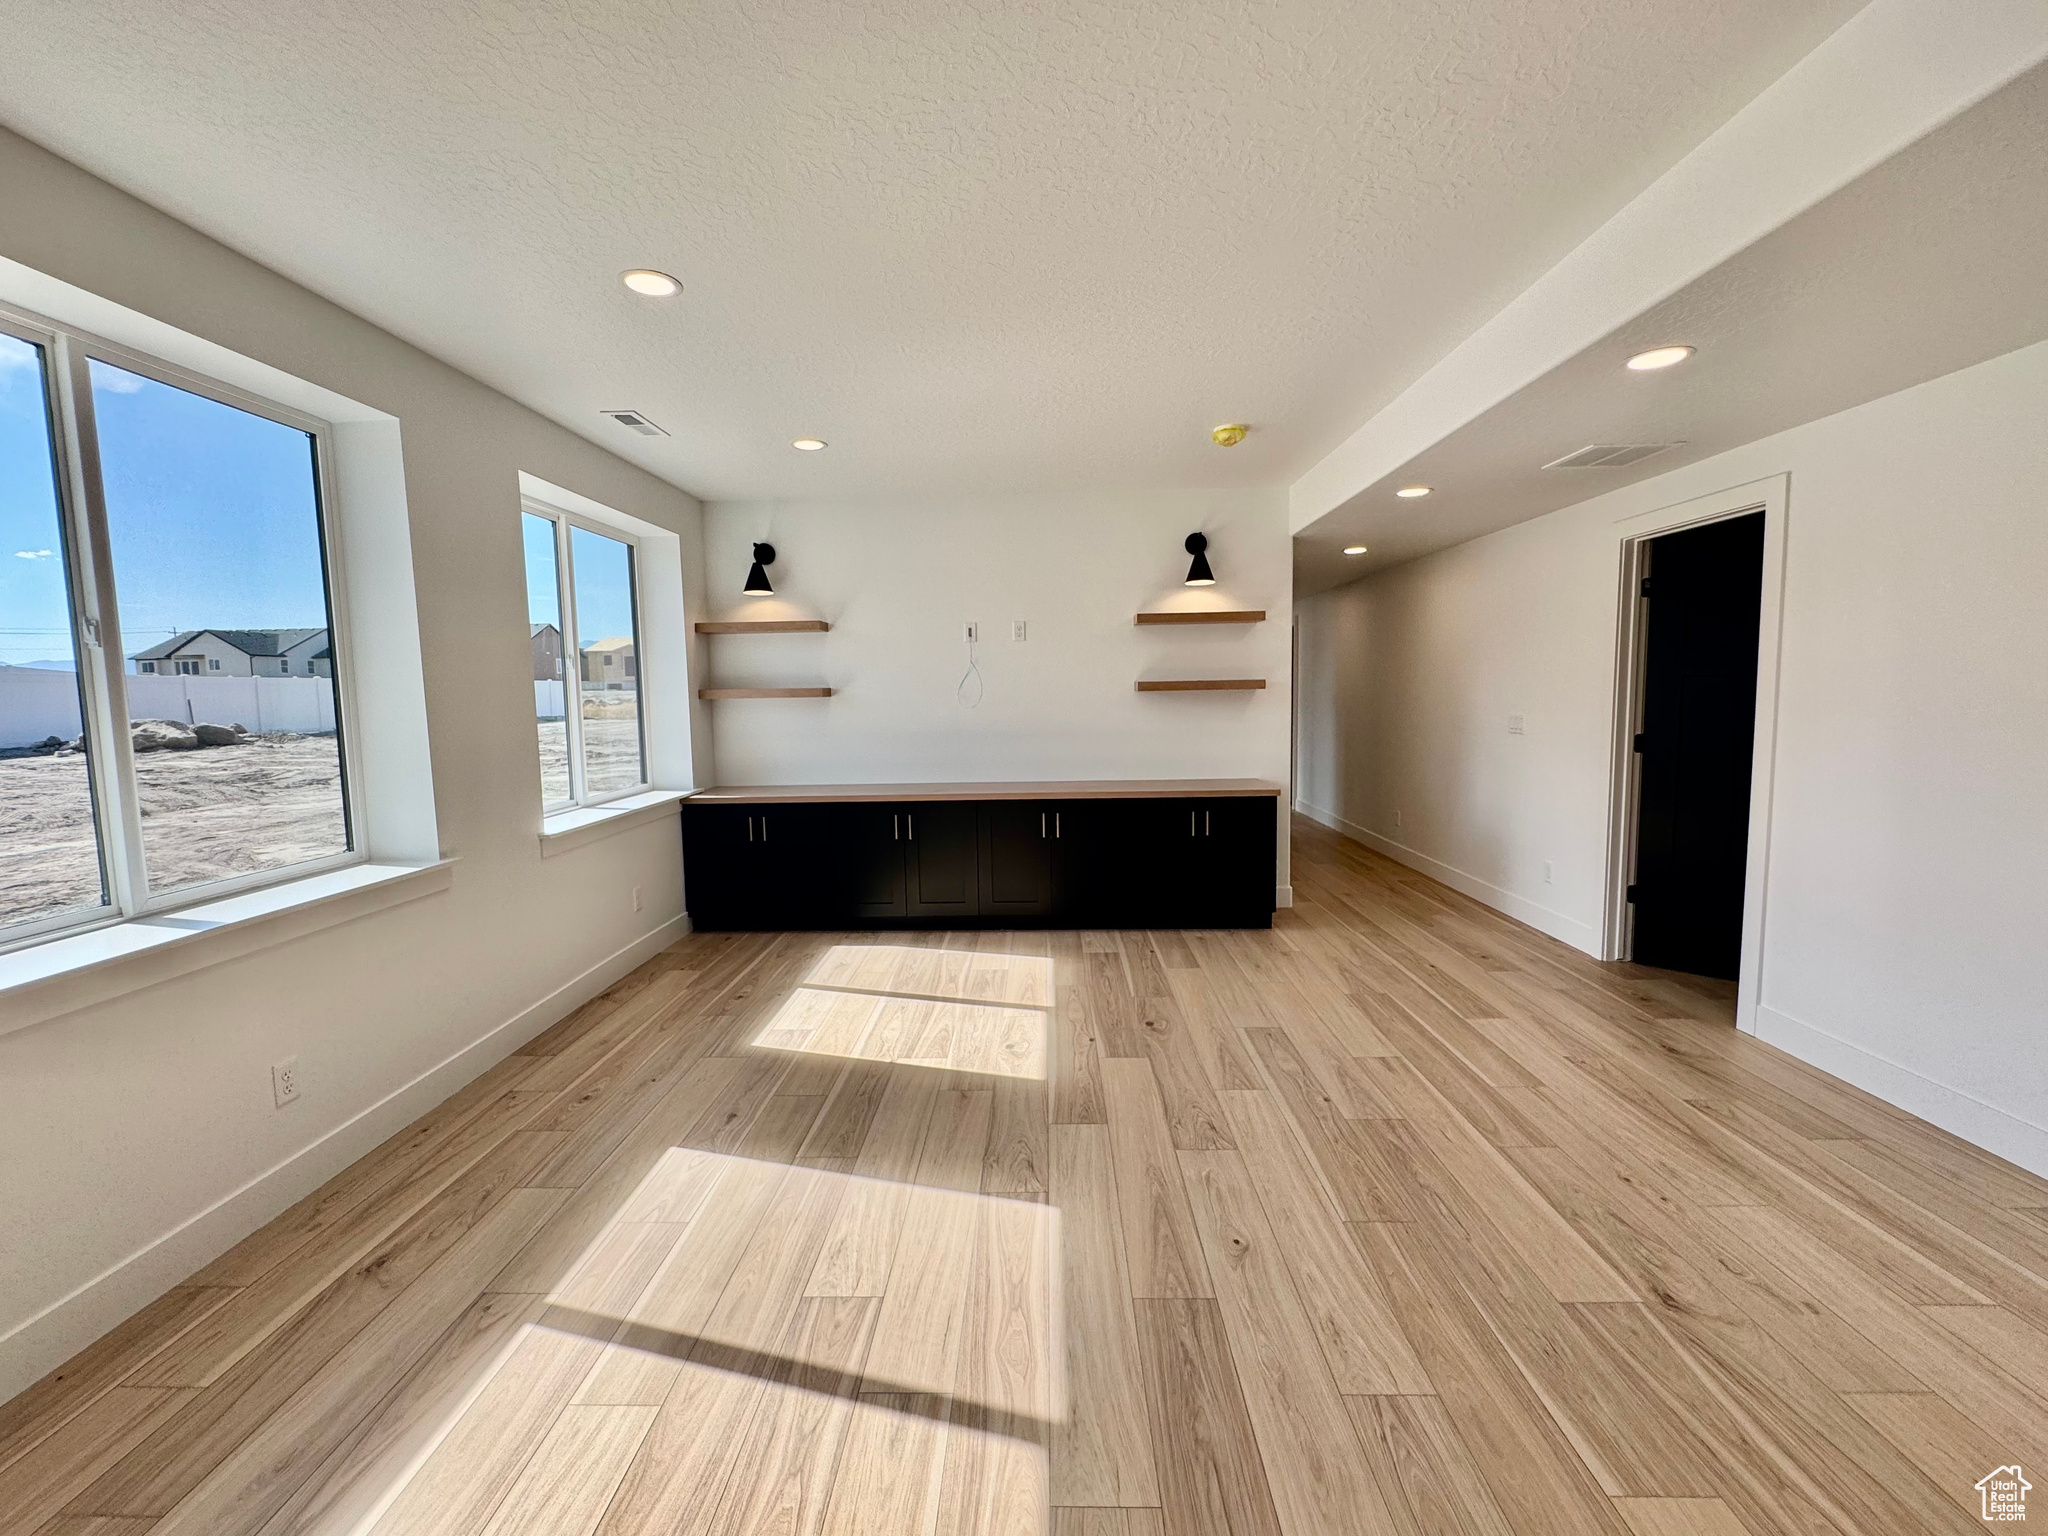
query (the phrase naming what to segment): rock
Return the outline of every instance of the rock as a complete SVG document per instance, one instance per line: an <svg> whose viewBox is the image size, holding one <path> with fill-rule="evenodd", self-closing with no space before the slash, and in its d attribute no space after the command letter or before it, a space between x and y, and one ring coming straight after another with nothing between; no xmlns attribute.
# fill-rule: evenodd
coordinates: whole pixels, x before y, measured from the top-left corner
<svg viewBox="0 0 2048 1536"><path fill-rule="evenodd" d="M49 755L55 753L65 745L62 739L54 734L32 745L31 750L40 755Z"/></svg>
<svg viewBox="0 0 2048 1536"><path fill-rule="evenodd" d="M141 720L131 724L131 748L137 752L161 750L194 750L201 745L199 737L191 727L183 723L167 720Z"/></svg>
<svg viewBox="0 0 2048 1536"><path fill-rule="evenodd" d="M192 728L199 744L209 747L223 747L243 744L246 733L238 726L202 723Z"/></svg>

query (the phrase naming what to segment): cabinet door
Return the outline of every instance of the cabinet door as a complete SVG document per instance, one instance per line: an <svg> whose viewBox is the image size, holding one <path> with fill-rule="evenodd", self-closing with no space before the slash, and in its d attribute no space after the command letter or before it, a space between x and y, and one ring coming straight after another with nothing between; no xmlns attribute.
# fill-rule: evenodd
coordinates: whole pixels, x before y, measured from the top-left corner
<svg viewBox="0 0 2048 1536"><path fill-rule="evenodd" d="M1047 914L1065 927L1098 927L1107 908L1107 898L1126 863L1117 850L1122 829L1116 801L1067 801L1048 804L1052 820L1051 899Z"/></svg>
<svg viewBox="0 0 2048 1536"><path fill-rule="evenodd" d="M1051 910L1053 893L1054 809L1051 805L1024 801L992 801L981 804L979 820L979 913L983 916L1043 916Z"/></svg>
<svg viewBox="0 0 2048 1536"><path fill-rule="evenodd" d="M869 921L907 916L904 806L855 804L830 808L843 879L840 894L849 921Z"/></svg>
<svg viewBox="0 0 2048 1536"><path fill-rule="evenodd" d="M978 896L978 858L975 805L970 802L925 802L904 807L907 911L911 917L954 917L975 915Z"/></svg>
<svg viewBox="0 0 2048 1536"><path fill-rule="evenodd" d="M1204 872L1199 906L1189 921L1226 926L1269 922L1275 890L1276 804L1272 798L1261 796L1204 801L1200 805L1199 860Z"/></svg>
<svg viewBox="0 0 2048 1536"><path fill-rule="evenodd" d="M1180 799L1101 801L1101 814L1110 824L1098 839L1103 866L1098 877L1103 924L1119 928L1178 927L1198 904L1198 888L1205 874L1199 857L1200 811L1192 802Z"/></svg>
<svg viewBox="0 0 2048 1536"><path fill-rule="evenodd" d="M833 920L844 884L843 864L823 806L773 804L751 807L750 849L752 870L751 898L759 926L771 928L806 928Z"/></svg>
<svg viewBox="0 0 2048 1536"><path fill-rule="evenodd" d="M741 917L740 884L746 877L746 831L741 810L726 806L686 806L681 811L686 905L694 928L711 930L740 925Z"/></svg>

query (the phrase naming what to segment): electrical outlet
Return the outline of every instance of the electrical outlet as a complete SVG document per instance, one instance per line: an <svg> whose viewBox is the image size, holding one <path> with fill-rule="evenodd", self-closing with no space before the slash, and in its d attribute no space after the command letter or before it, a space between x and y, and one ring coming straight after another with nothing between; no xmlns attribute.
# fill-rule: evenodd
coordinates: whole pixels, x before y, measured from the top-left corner
<svg viewBox="0 0 2048 1536"><path fill-rule="evenodd" d="M1521 713L1512 713L1507 716L1507 729L1509 734L1521 735L1525 733L1525 716Z"/></svg>
<svg viewBox="0 0 2048 1536"><path fill-rule="evenodd" d="M1027 638L1027 622L1021 619L1012 620L1011 631L1011 638L1013 642L1024 642Z"/></svg>
<svg viewBox="0 0 2048 1536"><path fill-rule="evenodd" d="M1545 884L1553 883L1553 868L1552 861L1546 859L1543 863L1543 880Z"/></svg>
<svg viewBox="0 0 2048 1536"><path fill-rule="evenodd" d="M631 892L632 910L639 913L643 908L643 889L636 885Z"/></svg>
<svg viewBox="0 0 2048 1536"><path fill-rule="evenodd" d="M970 620L963 625L964 632L963 637L967 643L975 643L978 639L978 625Z"/></svg>
<svg viewBox="0 0 2048 1536"><path fill-rule="evenodd" d="M293 1056L273 1065L272 1073L275 1106L281 1108L297 1099L300 1089L297 1057Z"/></svg>

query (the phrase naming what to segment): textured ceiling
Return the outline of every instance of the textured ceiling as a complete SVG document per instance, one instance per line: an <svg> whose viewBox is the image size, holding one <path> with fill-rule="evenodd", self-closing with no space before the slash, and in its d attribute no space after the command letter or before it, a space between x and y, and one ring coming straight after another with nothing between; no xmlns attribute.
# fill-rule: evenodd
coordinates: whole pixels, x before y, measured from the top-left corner
<svg viewBox="0 0 2048 1536"><path fill-rule="evenodd" d="M0 121L704 497L1012 488L1273 485L1291 480L1854 11L1858 0L1404 0L1292 3L879 0L871 4L469 0L0 0ZM615 274L638 264L675 271L688 292L666 305L627 296ZM644 440L597 418L613 406L643 409L674 436ZM1206 429L1225 419L1255 424L1243 447L1214 449ZM796 434L829 438L828 454L793 454Z"/></svg>
<svg viewBox="0 0 2048 1536"><path fill-rule="evenodd" d="M1367 492L1304 529L1294 548L1297 596L1326 589L2048 338L2048 66L2042 64L1440 441ZM1541 466L1590 443L1682 443L1626 469L1545 470ZM1666 372L1636 374L1622 365L1635 352L1676 341L1697 346L1694 359ZM1426 500L1400 501L1392 492L1408 482L1437 488ZM1350 543L1367 544L1367 557L1342 556Z"/></svg>

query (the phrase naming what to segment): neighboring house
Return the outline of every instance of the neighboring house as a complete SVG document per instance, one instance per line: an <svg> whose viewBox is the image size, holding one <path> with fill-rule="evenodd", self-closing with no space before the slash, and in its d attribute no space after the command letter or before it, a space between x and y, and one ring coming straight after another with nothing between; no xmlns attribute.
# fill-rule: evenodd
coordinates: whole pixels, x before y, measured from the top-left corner
<svg viewBox="0 0 2048 1536"><path fill-rule="evenodd" d="M534 624L530 626L534 681L558 681L564 678L563 662L564 652L561 631L554 624Z"/></svg>
<svg viewBox="0 0 2048 1536"><path fill-rule="evenodd" d="M592 643L582 648L581 677L586 687L618 689L637 686L637 662L633 640L629 637L609 637Z"/></svg>
<svg viewBox="0 0 2048 1536"><path fill-rule="evenodd" d="M333 668L328 631L324 628L290 628L269 630L222 629L185 632L165 642L133 654L130 659L136 672L147 675L331 677Z"/></svg>

